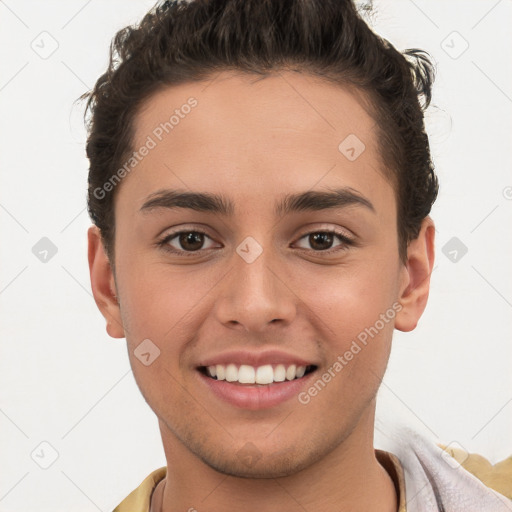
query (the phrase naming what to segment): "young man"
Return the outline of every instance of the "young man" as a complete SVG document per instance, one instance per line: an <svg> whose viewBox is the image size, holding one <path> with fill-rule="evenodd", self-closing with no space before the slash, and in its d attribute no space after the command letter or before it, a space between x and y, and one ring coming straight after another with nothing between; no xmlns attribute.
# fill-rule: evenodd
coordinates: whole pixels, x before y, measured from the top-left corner
<svg viewBox="0 0 512 512"><path fill-rule="evenodd" d="M403 55L370 31L349 0L198 0L189 2L168 2L147 14L138 27L127 27L116 35L109 67L88 98L92 113L87 151L90 160L89 211L95 225L89 229L89 262L93 294L112 338L126 338L133 372L143 396L158 418L168 466L155 471L115 509L119 512L229 511L239 509L269 512L300 510L349 511L512 510L509 500L460 467L455 469L444 461L442 450L410 432L393 453L373 449L375 398L386 368L394 329L413 331L426 305L434 256L434 224L428 215L438 192L423 122L423 109L429 106L433 69L426 55L412 49Z"/></svg>

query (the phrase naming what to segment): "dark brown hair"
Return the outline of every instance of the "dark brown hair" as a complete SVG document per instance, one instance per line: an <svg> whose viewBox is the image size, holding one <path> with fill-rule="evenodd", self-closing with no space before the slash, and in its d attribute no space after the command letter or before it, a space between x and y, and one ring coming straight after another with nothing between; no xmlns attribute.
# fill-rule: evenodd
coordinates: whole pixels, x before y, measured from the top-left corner
<svg viewBox="0 0 512 512"><path fill-rule="evenodd" d="M405 261L407 244L418 236L422 220L428 215L437 196L438 184L430 154L429 141L425 132L423 112L430 105L435 69L427 53L419 49L396 50L393 45L373 32L351 0L168 0L161 5L155 5L136 26L128 26L118 32L111 43L109 68L97 81L93 90L80 97L88 99L84 116L90 113L86 151L90 162L88 186L88 208L91 219L100 228L104 245L112 264L114 260L114 200L116 187L104 187L133 152L134 118L142 103L162 87L207 79L225 69L262 76L281 70L292 70L309 74L363 93L377 127L378 143L384 172L394 185L398 212L397 224L400 258Z"/></svg>

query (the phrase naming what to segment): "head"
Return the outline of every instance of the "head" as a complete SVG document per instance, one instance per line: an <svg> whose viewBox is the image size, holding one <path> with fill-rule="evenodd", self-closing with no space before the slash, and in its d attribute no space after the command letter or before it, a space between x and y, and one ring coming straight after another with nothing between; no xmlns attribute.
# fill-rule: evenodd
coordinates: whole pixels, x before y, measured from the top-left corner
<svg viewBox="0 0 512 512"><path fill-rule="evenodd" d="M89 133L86 152L90 161L88 207L95 226L89 230L89 259L94 296L112 337L126 337L133 373L144 397L159 418L163 437L177 443L207 465L232 475L265 477L294 473L324 458L356 431L370 433L377 391L389 358L393 329L413 330L426 306L433 259L434 227L428 216L438 189L422 114L430 103L433 68L425 53L414 49L401 53L367 26L351 1L327 0L265 1L267 0L167 2L148 13L139 25L120 30L113 42L109 67L88 95ZM279 405L237 407L209 393L204 368L235 351L245 351L249 358L277 352L308 363L307 387ZM240 455L248 443L259 455L249 466ZM149 354L143 364L139 352Z"/></svg>

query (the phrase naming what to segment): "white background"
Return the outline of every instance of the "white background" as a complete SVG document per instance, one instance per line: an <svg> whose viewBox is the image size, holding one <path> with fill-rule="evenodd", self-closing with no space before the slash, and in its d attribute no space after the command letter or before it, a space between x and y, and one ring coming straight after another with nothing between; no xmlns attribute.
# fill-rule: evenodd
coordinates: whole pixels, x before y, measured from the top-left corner
<svg viewBox="0 0 512 512"><path fill-rule="evenodd" d="M0 155L1 185L0 304L1 308L0 403L0 511L110 511L153 470L166 464L156 418L144 401L130 371L125 341L110 339L91 295L86 254L86 231L90 223L86 209L87 160L85 156L85 131L82 122L83 105L72 104L106 69L109 43L117 30L140 19L153 2L109 0L31 1L0 0ZM391 359L379 396L376 443L386 422L398 419L444 444L455 442L472 452L481 453L494 463L511 454L512 409L511 282L512 244L510 234L512 211L511 139L512 84L511 34L512 6L511 0L429 2L425 1L377 1L373 22L375 30L401 50L414 47L427 50L438 64L433 103L426 116L433 157L442 187L432 214L437 226L437 254L429 305L417 329L411 334L396 333ZM48 237L59 251L44 264L31 251L42 237ZM441 250L455 236L469 249L456 263L450 260ZM47 48L59 44L54 54L42 59L32 47L42 44ZM39 466L50 463L53 449L59 456L47 470ZM470 47L454 59L466 40Z"/></svg>

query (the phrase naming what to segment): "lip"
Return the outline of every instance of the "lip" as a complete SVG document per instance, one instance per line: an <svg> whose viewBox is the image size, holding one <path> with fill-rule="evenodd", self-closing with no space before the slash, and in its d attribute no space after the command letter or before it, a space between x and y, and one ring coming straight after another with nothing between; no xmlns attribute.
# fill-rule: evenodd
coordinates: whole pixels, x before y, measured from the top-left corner
<svg viewBox="0 0 512 512"><path fill-rule="evenodd" d="M243 350L231 351L206 358L198 363L197 368L202 367L213 366L218 364L225 365L232 364L241 365L243 364L255 367L261 366L269 364L273 365L282 364L287 365L306 366L314 365L318 367L319 363L317 361L307 360L295 355L284 352L282 350L272 349L258 352Z"/></svg>
<svg viewBox="0 0 512 512"><path fill-rule="evenodd" d="M291 399L298 396L301 391L310 385L311 380L316 377L318 368L300 378L291 381L277 382L263 385L255 384L243 384L221 380L220 381L210 377L198 370L196 372L200 380L215 397L236 407L244 409L253 410L269 409L278 406Z"/></svg>

